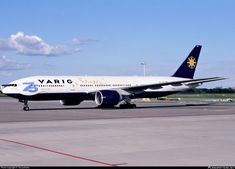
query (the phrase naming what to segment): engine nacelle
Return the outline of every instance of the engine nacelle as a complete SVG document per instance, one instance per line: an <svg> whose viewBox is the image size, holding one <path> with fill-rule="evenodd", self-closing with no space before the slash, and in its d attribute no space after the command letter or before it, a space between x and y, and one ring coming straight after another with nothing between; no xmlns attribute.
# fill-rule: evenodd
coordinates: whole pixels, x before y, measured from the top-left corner
<svg viewBox="0 0 235 169"><path fill-rule="evenodd" d="M122 100L122 96L116 91L112 90L103 90L96 92L95 97L95 101L98 106L105 107L110 107L116 105Z"/></svg>
<svg viewBox="0 0 235 169"><path fill-rule="evenodd" d="M81 103L81 100L74 100L70 99L72 100L68 99L70 100L60 100L60 103L63 105L67 106L68 104L68 106L71 105L77 105Z"/></svg>

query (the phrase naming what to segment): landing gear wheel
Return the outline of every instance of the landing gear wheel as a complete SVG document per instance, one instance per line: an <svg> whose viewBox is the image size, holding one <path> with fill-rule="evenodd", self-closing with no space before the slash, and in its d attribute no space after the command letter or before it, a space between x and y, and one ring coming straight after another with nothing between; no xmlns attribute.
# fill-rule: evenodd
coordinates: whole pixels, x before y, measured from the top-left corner
<svg viewBox="0 0 235 169"><path fill-rule="evenodd" d="M132 108L136 108L136 104L132 104Z"/></svg>
<svg viewBox="0 0 235 169"><path fill-rule="evenodd" d="M136 108L136 104L122 104L118 107L123 108Z"/></svg>
<svg viewBox="0 0 235 169"><path fill-rule="evenodd" d="M20 103L21 101L24 105L23 106L23 110L25 111L29 111L28 100L19 100Z"/></svg>
<svg viewBox="0 0 235 169"><path fill-rule="evenodd" d="M23 107L24 112L25 111L29 111L29 107Z"/></svg>

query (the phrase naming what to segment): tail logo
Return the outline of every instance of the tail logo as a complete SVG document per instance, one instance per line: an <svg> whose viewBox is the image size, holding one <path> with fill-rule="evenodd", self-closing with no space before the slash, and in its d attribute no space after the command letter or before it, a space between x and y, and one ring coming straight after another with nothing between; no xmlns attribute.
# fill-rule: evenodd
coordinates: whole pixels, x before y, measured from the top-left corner
<svg viewBox="0 0 235 169"><path fill-rule="evenodd" d="M190 69L195 69L196 65L196 63L197 63L195 58L192 56L190 56L187 60L187 64Z"/></svg>

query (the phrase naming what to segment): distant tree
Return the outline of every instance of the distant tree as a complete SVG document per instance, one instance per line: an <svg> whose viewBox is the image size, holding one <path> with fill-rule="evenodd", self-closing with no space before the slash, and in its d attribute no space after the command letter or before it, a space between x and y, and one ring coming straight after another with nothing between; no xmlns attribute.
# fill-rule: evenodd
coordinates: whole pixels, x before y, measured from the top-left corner
<svg viewBox="0 0 235 169"><path fill-rule="evenodd" d="M204 88L197 88L191 89L187 91L181 93L193 94L197 94L210 93L235 93L235 90L231 89L233 88L227 88L218 87L210 89Z"/></svg>

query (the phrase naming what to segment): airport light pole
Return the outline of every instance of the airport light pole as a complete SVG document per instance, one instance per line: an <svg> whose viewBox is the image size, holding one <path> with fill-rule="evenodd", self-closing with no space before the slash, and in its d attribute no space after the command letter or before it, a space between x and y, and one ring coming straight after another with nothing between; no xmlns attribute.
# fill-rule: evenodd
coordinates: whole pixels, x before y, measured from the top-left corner
<svg viewBox="0 0 235 169"><path fill-rule="evenodd" d="M141 64L143 67L143 71L145 77L146 74L146 64L147 63L143 62Z"/></svg>

